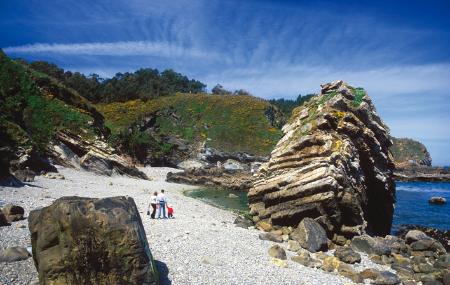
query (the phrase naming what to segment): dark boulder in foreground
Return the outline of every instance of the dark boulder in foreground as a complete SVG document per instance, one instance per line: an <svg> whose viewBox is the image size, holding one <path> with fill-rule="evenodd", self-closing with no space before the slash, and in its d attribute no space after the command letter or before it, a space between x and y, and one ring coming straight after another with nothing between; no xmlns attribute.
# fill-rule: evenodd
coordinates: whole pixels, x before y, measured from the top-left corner
<svg viewBox="0 0 450 285"><path fill-rule="evenodd" d="M283 128L284 135L273 151L269 162L261 167L258 178L248 194L251 213L261 220L276 225L297 226L303 218L308 217L315 219L323 225L330 237L334 233L348 237L364 233L383 236L390 233L395 199L395 184L393 178L394 163L388 148L392 145L388 128L377 114L373 103L362 88L353 88L341 80L322 85L321 94L312 98L309 102L295 109L290 120Z"/></svg>
<svg viewBox="0 0 450 285"><path fill-rule="evenodd" d="M31 212L29 218L29 227L31 234L33 257L41 284L159 284L158 275L138 210L132 198L118 197L100 199L73 197L64 197L57 200L50 206Z"/></svg>

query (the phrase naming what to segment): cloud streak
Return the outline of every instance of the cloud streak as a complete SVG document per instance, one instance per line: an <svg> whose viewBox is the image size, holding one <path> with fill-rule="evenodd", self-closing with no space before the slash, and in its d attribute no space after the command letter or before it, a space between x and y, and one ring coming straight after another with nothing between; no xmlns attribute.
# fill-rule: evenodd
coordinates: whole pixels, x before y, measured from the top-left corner
<svg viewBox="0 0 450 285"><path fill-rule="evenodd" d="M80 43L61 44L57 43L50 44L46 43L40 43L18 46L8 47L4 48L5 53L18 54L38 54L47 53L69 55L109 56L143 56L174 57L182 57L208 59L212 60L219 58L218 54L211 52L206 52L200 49L191 47L186 47L166 42L138 41L120 41L118 42L102 42Z"/></svg>

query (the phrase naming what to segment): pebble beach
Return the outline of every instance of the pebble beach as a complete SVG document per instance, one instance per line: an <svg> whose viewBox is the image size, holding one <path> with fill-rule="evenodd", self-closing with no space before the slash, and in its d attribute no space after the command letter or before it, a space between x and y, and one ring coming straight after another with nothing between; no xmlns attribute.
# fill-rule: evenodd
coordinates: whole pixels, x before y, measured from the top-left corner
<svg viewBox="0 0 450 285"><path fill-rule="evenodd" d="M350 280L333 273L327 273L321 270L305 267L289 259L296 253L288 252L287 268L279 267L272 263L267 251L273 242L258 239L260 231L255 229L245 229L237 227L233 224L236 214L185 196L182 192L195 188L191 186L165 182L166 174L170 171L178 171L170 168L141 168L150 177L151 181L119 176L110 177L96 175L82 170L59 168L59 171L66 179L49 179L38 175L34 181L21 187L0 187L0 203L12 203L23 207L27 214L33 209L49 205L56 199L63 196L99 197L129 196L134 199L140 212L150 247L160 273L161 284L321 284L351 284ZM0 264L0 284L6 285L15 284L38 284L38 279L32 258L22 261ZM6 227L0 227L0 249L15 246L30 247L30 241L27 220L23 220ZM152 219L146 214L150 195L153 191L159 191L165 189L168 200L174 207L174 219ZM358 267L380 267L363 256L363 261Z"/></svg>

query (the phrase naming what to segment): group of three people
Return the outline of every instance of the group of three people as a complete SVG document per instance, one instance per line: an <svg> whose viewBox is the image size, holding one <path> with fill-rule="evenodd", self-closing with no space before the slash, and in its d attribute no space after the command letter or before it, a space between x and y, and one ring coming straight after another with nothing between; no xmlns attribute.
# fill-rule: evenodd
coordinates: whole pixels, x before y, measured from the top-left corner
<svg viewBox="0 0 450 285"><path fill-rule="evenodd" d="M157 218L160 219L162 214L162 218L173 218L173 206L167 203L167 199L164 193L166 191L162 190L159 194L156 190L151 197L150 201L150 205L152 208L151 218L155 220L156 213L157 208L158 210L158 214ZM166 215L166 208L167 206L167 211L168 217Z"/></svg>

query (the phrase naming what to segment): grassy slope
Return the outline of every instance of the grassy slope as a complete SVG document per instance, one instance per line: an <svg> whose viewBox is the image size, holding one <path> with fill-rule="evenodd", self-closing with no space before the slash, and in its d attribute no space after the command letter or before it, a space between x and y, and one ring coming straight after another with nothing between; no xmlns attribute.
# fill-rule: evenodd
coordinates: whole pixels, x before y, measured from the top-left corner
<svg viewBox="0 0 450 285"><path fill-rule="evenodd" d="M95 131L89 122L102 121L102 117L87 100L80 96L74 91L64 86L46 75L36 73L23 64L10 59L0 50L0 101L2 105L0 109L0 125L2 129L0 136L2 140L1 145L7 145L14 148L28 146L35 146L42 151L46 148L47 143L52 139L56 131L63 129L86 136L93 136Z"/></svg>
<svg viewBox="0 0 450 285"><path fill-rule="evenodd" d="M116 134L148 115L158 111L173 110L179 119L175 120L164 116L157 116L157 122L160 134L174 135L193 143L206 140L207 145L224 151L234 152L242 151L258 155L268 155L281 136L281 131L272 126L264 114L267 108L272 105L265 101L251 96L215 95L199 94L177 94L173 96L164 97L144 102L137 100L130 101L123 103L114 103L97 105L97 109L105 116L107 126Z"/></svg>
<svg viewBox="0 0 450 285"><path fill-rule="evenodd" d="M405 138L393 138L393 145L391 148L391 153L393 154L395 162L402 163L410 161L414 161L419 162L429 159L427 156L428 152L423 144L417 141L411 139Z"/></svg>

